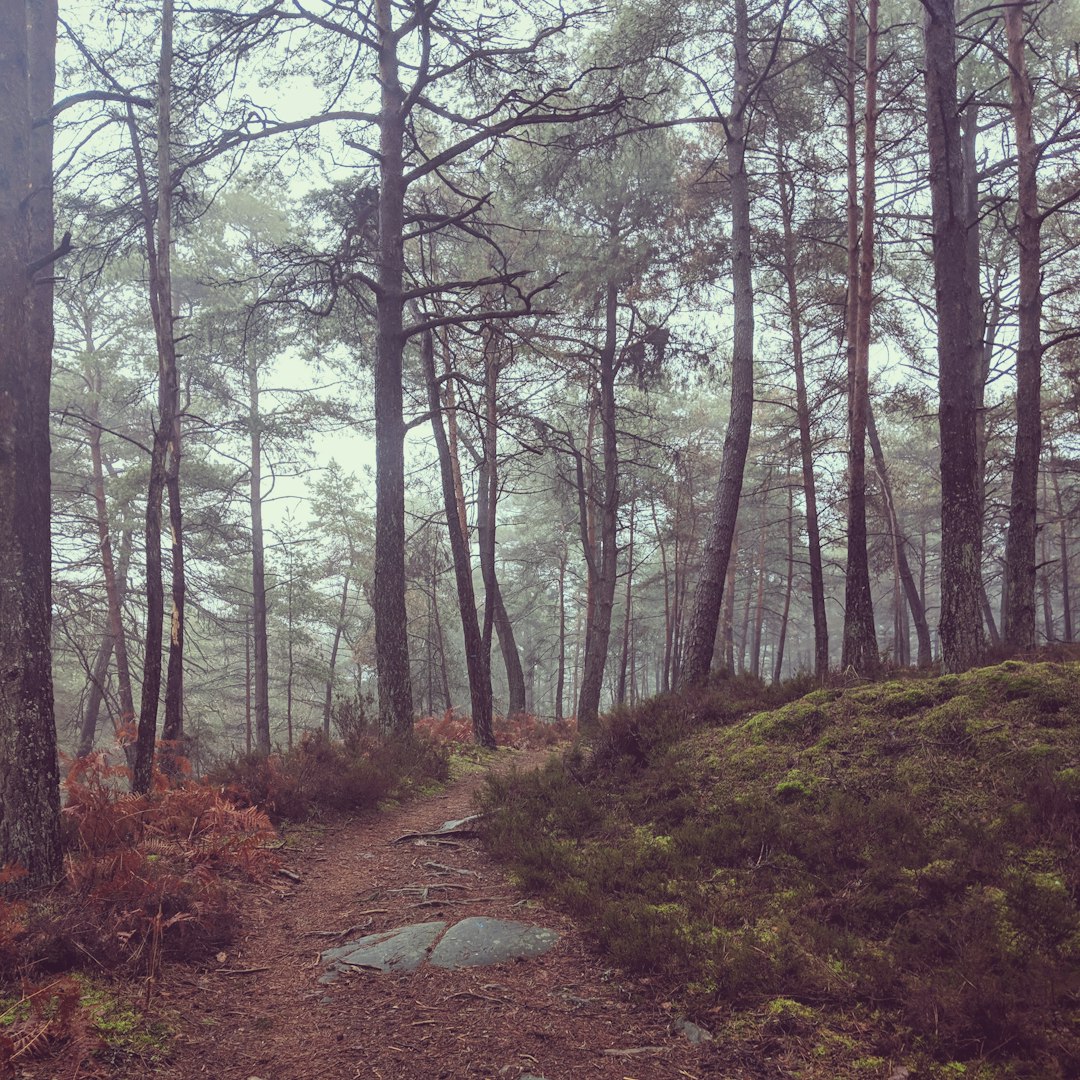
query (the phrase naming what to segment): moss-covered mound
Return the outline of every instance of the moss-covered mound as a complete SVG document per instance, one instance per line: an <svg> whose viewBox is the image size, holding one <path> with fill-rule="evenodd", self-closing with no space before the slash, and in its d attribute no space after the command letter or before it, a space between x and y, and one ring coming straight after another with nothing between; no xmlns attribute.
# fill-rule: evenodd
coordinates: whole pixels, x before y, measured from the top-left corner
<svg viewBox="0 0 1080 1080"><path fill-rule="evenodd" d="M919 1068L918 1076L1080 1076L1080 664L1009 663L956 676L814 692L781 708L649 746L649 753L611 753L611 739L598 769L581 750L536 775L491 782L490 847L513 865L522 880L577 913L623 967L668 977L692 1012L729 1025L729 1042L751 1037L787 1059L793 1075L887 1075L899 1063Z"/></svg>

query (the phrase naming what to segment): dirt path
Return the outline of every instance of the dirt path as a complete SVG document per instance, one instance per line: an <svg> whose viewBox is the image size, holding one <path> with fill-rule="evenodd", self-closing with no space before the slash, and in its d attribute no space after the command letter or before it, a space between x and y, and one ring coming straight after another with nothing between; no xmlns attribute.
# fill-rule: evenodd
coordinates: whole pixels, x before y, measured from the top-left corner
<svg viewBox="0 0 1080 1080"><path fill-rule="evenodd" d="M703 1077L709 1071L700 1048L672 1029L669 1017L647 992L635 994L594 955L568 918L525 899L472 839L455 846L389 842L406 833L427 830L468 814L482 777L474 774L453 784L440 795L417 800L396 811L338 824L321 835L312 831L285 864L301 876L297 884L279 876L272 887L250 891L246 928L217 970L176 972L165 981L163 1002L183 1018L173 1061L162 1072L171 1080L315 1080L505 1078L648 1080ZM453 922L473 914L513 918L552 928L563 936L553 950L540 958L488 967L450 971L426 967L409 974L349 973L330 986L318 986L320 951L362 935L437 918ZM545 753L535 752L515 756L519 768L539 764Z"/></svg>

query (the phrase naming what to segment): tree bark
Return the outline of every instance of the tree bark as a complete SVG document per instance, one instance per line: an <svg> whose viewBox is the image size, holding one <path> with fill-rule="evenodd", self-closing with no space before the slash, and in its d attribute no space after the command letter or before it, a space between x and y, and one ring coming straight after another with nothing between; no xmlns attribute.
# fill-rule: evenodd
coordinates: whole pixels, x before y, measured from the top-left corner
<svg viewBox="0 0 1080 1080"><path fill-rule="evenodd" d="M907 538L901 526L881 443L877 432L872 405L867 401L868 434L876 471L880 482L888 520L893 539L897 570L916 630L917 642L917 663L920 668L932 664L932 649L930 632L921 595L914 579L907 556Z"/></svg>
<svg viewBox="0 0 1080 1080"><path fill-rule="evenodd" d="M829 666L829 644L812 441L803 349L803 332L793 225L795 194L794 181L782 155L778 153L778 180L784 239L783 251L785 280L796 390L796 408L799 436L808 545L812 613L814 626L814 672L821 679L827 674Z"/></svg>
<svg viewBox="0 0 1080 1080"><path fill-rule="evenodd" d="M262 513L261 476L262 452L261 433L260 398L257 361L254 357L248 357L248 370L250 457L250 507L252 562L253 669L254 681L253 691L256 753L268 757L271 749L269 694L269 672L264 533Z"/></svg>
<svg viewBox="0 0 1080 1080"><path fill-rule="evenodd" d="M794 507L789 464L788 488L787 539L787 566L784 603L780 623L772 682L779 683L782 677L785 648L793 587L794 563Z"/></svg>
<svg viewBox="0 0 1080 1080"><path fill-rule="evenodd" d="M375 390L376 520L373 601L380 726L386 733L402 740L412 736L413 704L407 628L405 556L405 496L404 441L406 431L403 412L404 200L403 149L406 95L400 80L392 0L374 0L379 50L380 120Z"/></svg>
<svg viewBox="0 0 1080 1080"><path fill-rule="evenodd" d="M566 654L565 584L567 555L566 548L560 550L559 565L559 646L554 708L555 721L562 721L563 717L565 682Z"/></svg>
<svg viewBox="0 0 1080 1080"><path fill-rule="evenodd" d="M599 359L598 401L603 461L603 488L599 500L600 531L599 542L587 556L592 587L593 616L586 625L585 651L577 711L578 724L585 731L598 723L604 671L606 665L617 576L617 521L619 501L619 467L616 422L615 379L616 371L618 282L609 278L604 291L605 335ZM613 222L610 240L615 251L618 245L617 223Z"/></svg>
<svg viewBox="0 0 1080 1080"><path fill-rule="evenodd" d="M1051 447L1050 473L1054 492L1056 512L1059 525L1059 549L1061 568L1063 612L1063 640L1067 643L1073 642L1073 628L1071 606L1068 519L1064 511L1057 468L1058 464Z"/></svg>
<svg viewBox="0 0 1080 1080"><path fill-rule="evenodd" d="M1018 340L1016 359L1016 438L1005 554L1006 595L1008 599L1002 635L1007 647L1014 650L1030 649L1035 644L1035 596L1038 481L1041 440L1041 307L1041 218L1038 199L1038 153L1032 125L1033 93L1027 66L1022 6L1009 5L1004 14L1008 43L1010 98L1015 131L1017 167L1019 271Z"/></svg>
<svg viewBox="0 0 1080 1080"><path fill-rule="evenodd" d="M949 672L963 671L977 663L983 652L982 618L979 604L981 535L975 382L979 361L979 342L973 339L970 305L972 273L966 241L965 199L956 78L956 25L955 0L923 0L927 114L937 334L942 502L941 525L941 614L939 628L944 669Z"/></svg>
<svg viewBox="0 0 1080 1080"><path fill-rule="evenodd" d="M333 707L333 693L336 665L341 639L343 635L347 610L350 579L352 568L352 553L350 552L349 567L344 577L338 616L335 628L328 668L328 674L324 699L323 720L323 734L329 738L331 731L331 723Z"/></svg>
<svg viewBox="0 0 1080 1080"><path fill-rule="evenodd" d="M625 703L627 694L627 678L630 656L632 617L634 553L634 536L636 509L636 498L631 501L624 601L624 619L618 678L615 697L616 704L621 705Z"/></svg>
<svg viewBox="0 0 1080 1080"><path fill-rule="evenodd" d="M46 115L52 103L55 70L56 10L52 3L8 3L0 5L0 163L0 325L4 326L0 348L0 864L25 870L25 877L2 887L8 893L53 882L61 872L59 784L51 666L51 587L49 394L52 350L52 285L50 280L32 280L26 269L33 259L53 251L52 160L52 125L32 130L33 117Z"/></svg>
<svg viewBox="0 0 1080 1080"><path fill-rule="evenodd" d="M709 533L703 552L701 572L694 596L693 613L680 672L680 682L686 686L701 685L708 681L723 597L725 579L737 517L752 422L754 383L754 304L751 257L750 193L745 161L746 145L746 116L751 78L749 63L749 23L746 0L735 0L734 83L731 112L727 124L727 154L732 212L732 235L733 329L731 406Z"/></svg>
<svg viewBox="0 0 1080 1080"><path fill-rule="evenodd" d="M855 61L857 20L855 0L848 0L848 23L846 113L848 203L847 212L848 288L847 322L848 392L848 481L847 558L842 667L866 676L875 673L879 660L868 563L865 482L865 447L867 422L869 349L872 317L876 189L877 64L878 0L869 0L867 11L863 177L862 233L859 237L856 161L855 81L857 70Z"/></svg>
<svg viewBox="0 0 1080 1080"><path fill-rule="evenodd" d="M171 277L171 125L173 0L163 0L157 108L157 199L152 198L134 120L129 116L142 206L149 277L149 300L155 331L158 362L158 423L152 446L145 525L147 607L143 677L135 756L131 781L133 792L149 791L153 765L161 679L164 602L161 549L162 500L168 480L168 454L177 429L178 390Z"/></svg>
<svg viewBox="0 0 1080 1080"><path fill-rule="evenodd" d="M759 518L759 544L757 574L757 590L754 620L754 628L750 664L751 676L756 679L760 677L761 669L761 653L764 615L764 602L766 571L768 498L771 490L771 470L766 478Z"/></svg>
<svg viewBox="0 0 1080 1080"><path fill-rule="evenodd" d="M474 739L481 745L494 748L496 744L493 729L490 659L490 637L486 642L478 622L470 553L461 525L449 444L442 420L442 410L435 367L432 334L426 333L422 341L422 356L427 384L431 423L438 453L445 513L455 574L470 690Z"/></svg>

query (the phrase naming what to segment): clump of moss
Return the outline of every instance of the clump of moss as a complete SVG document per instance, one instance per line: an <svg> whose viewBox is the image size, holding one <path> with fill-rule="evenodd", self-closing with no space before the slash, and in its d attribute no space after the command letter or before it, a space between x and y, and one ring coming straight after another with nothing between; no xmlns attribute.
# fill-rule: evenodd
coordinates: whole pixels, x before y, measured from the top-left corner
<svg viewBox="0 0 1080 1080"><path fill-rule="evenodd" d="M620 964L677 980L688 1010L759 1010L778 1000L815 1008L817 1019L793 1011L810 1059L819 1045L837 1075L873 1075L879 1061L918 1060L927 1075L979 1075L987 1062L1016 1076L1062 1077L1080 1072L1080 1028L1075 1013L1080 971L1080 664L1008 663L959 675L918 681L896 680L844 690L821 690L734 723L723 711L702 726L703 698L658 700L636 714L619 713L617 731L597 756L580 749L536 775L491 781L486 796L491 850L511 862L522 881L575 911ZM872 1009L881 1043L840 1058L835 1044L813 1033L838 1015ZM755 1038L775 1037L778 1020L765 1019Z"/></svg>

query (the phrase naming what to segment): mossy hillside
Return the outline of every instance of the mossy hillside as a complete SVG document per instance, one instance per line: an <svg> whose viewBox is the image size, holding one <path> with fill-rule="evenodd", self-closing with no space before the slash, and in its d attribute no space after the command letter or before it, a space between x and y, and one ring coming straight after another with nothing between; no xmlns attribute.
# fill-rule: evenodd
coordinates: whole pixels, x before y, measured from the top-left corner
<svg viewBox="0 0 1080 1080"><path fill-rule="evenodd" d="M677 980L685 1006L700 1013L719 1008L761 1020L755 1031L767 1031L766 1003L785 998L815 1009L824 1036L803 1041L837 1075L867 1075L852 1063L918 1057L930 1075L966 1074L1064 1076L1080 1071L1080 909L1080 665L1012 662L956 676L875 684L847 690L818 690L775 710L664 742L645 754L607 752L602 769L591 769L580 751L534 776L491 784L489 842L529 887L542 890L579 915L621 965ZM875 1017L847 1056L831 1019L839 1015Z"/></svg>

